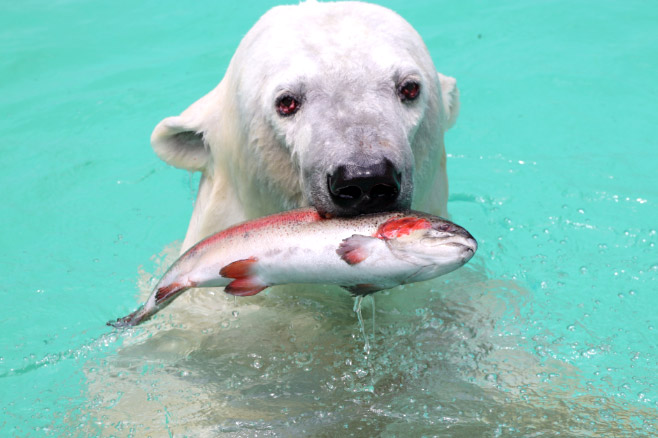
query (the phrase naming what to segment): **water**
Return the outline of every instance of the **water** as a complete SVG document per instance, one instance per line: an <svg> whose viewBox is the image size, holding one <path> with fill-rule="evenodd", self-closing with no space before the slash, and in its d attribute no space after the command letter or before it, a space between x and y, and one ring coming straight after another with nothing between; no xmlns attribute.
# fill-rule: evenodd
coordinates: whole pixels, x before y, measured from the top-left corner
<svg viewBox="0 0 658 438"><path fill-rule="evenodd" d="M161 118L176 114L218 82L241 37L271 3L91 2L28 2L0 5L0 106L2 209L0 311L0 434L4 436L129 435L322 436L656 436L657 398L658 187L655 124L657 117L658 7L648 2L402 2L382 2L407 18L425 39L440 71L458 78L463 108L456 127L447 134L452 216L478 238L481 250L467 267L421 288L412 287L377 295L373 337L370 300L361 303L370 353L364 355L364 341L348 295L334 289L276 288L260 296L238 300L213 292L187 296L147 327L116 336L103 323L134 309L175 253L186 228L198 178L170 168L156 158L147 144L151 129ZM201 305L213 308L212 317L192 312Z"/></svg>

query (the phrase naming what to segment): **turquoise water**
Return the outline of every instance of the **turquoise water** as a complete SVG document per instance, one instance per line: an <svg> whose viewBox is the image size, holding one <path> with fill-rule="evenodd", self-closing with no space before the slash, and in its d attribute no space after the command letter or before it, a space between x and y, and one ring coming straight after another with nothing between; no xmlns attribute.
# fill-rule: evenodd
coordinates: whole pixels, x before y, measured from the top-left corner
<svg viewBox="0 0 658 438"><path fill-rule="evenodd" d="M176 114L218 83L241 37L272 2L87 2L4 2L0 7L0 179L2 186L0 289L0 436L175 435L282 436L655 436L658 432L658 318L658 151L655 130L658 113L658 6L638 1L381 2L407 18L423 36L440 71L458 78L463 109L455 128L447 134L452 216L478 238L481 250L467 267L422 288L377 295L373 322L370 302L363 306L372 351L366 358L349 295L329 289L321 293L284 287L243 301L205 294L188 300L217 308L212 317L190 314L182 304L147 328L117 337L103 324L135 308L174 253L186 230L198 179L159 162L148 145L149 134L159 119Z"/></svg>

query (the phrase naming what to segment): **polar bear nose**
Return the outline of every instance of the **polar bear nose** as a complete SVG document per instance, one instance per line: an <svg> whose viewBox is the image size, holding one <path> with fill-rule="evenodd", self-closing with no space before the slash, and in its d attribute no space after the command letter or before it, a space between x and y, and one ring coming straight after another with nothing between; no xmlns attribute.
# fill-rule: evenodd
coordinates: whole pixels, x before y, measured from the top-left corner
<svg viewBox="0 0 658 438"><path fill-rule="evenodd" d="M332 200L336 205L346 210L346 212L355 214L369 212L385 211L394 207L400 191L401 174L389 160L385 159L367 166L350 165L342 165L336 168L333 174L328 175L328 185Z"/></svg>

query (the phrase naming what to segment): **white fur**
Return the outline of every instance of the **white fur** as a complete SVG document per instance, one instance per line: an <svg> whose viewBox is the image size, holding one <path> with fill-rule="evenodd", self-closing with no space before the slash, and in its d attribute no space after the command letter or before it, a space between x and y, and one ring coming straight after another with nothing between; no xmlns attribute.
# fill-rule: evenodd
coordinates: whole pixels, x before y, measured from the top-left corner
<svg viewBox="0 0 658 438"><path fill-rule="evenodd" d="M202 238L239 221L312 203L304 170L319 153L312 140L323 123L322 117L304 115L305 106L293 117L282 119L275 110L273 101L282 90L303 86L309 97L308 109L314 105L312 95L328 99L338 91L346 93L345 106L327 108L326 116L349 119L351 112L368 117L382 114L400 125L391 126L391 136L400 135L408 142L407 150L393 151L401 157L409 156L413 172L413 207L446 217L448 188L443 133L455 123L459 107L459 96L455 79L437 73L422 39L404 19L386 8L359 2L324 3L309 1L298 5L275 7L264 15L243 38L220 84L178 116L166 118L156 126L151 139L154 150L163 160L174 166L203 174L194 210L183 246L183 251ZM394 74L416 75L422 82L422 96L416 105L402 105L383 91ZM341 146L328 145L321 152L329 162L343 158L350 153ZM316 114L323 114L322 108L316 108Z"/></svg>

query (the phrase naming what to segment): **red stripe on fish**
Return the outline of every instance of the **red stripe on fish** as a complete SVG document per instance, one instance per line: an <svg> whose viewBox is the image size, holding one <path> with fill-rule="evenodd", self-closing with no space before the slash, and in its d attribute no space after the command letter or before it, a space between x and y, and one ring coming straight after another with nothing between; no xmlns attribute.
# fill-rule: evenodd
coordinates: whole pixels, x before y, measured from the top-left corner
<svg viewBox="0 0 658 438"><path fill-rule="evenodd" d="M413 217L404 217L389 220L380 225L374 236L381 239L388 240L407 235L414 231L424 229L428 229L432 227L431 223L428 219Z"/></svg>
<svg viewBox="0 0 658 438"><path fill-rule="evenodd" d="M237 235L245 234L258 229L289 224L297 225L303 223L314 222L319 221L324 219L314 208L305 208L281 213L242 223L210 236L193 247L195 252L218 241Z"/></svg>
<svg viewBox="0 0 658 438"><path fill-rule="evenodd" d="M258 259L252 256L251 258L235 261L223 267L220 271L220 275L226 278L231 278L235 279L224 288L225 292L238 296L250 296L258 293L269 286L262 283L258 277L254 275L254 269Z"/></svg>

